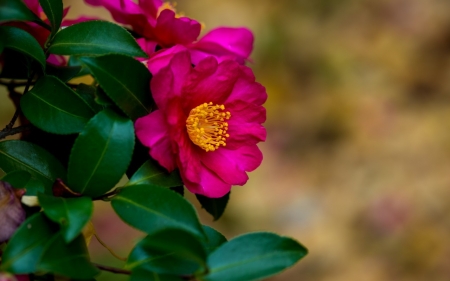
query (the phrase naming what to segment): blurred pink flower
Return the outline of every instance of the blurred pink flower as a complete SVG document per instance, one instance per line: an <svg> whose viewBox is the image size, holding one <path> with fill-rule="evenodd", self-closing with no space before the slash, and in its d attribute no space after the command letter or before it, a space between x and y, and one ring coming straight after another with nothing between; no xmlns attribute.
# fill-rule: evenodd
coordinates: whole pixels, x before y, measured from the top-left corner
<svg viewBox="0 0 450 281"><path fill-rule="evenodd" d="M28 281L30 280L28 275L13 275L9 273L4 272L0 272L0 281Z"/></svg>
<svg viewBox="0 0 450 281"><path fill-rule="evenodd" d="M142 144L150 148L149 154L170 172L178 167L185 185L191 192L214 198L223 196L230 190L232 185L244 185L248 179L246 172L256 169L262 161L262 154L256 144L266 139L266 131L262 124L266 118L266 112L262 104L266 101L267 95L264 87L256 82L251 69L232 60L218 61L212 57L208 57L192 68L189 52L183 51L175 54L169 64L155 75L151 81L151 90L158 109L148 115L138 119L135 124L137 137Z"/></svg>
<svg viewBox="0 0 450 281"><path fill-rule="evenodd" d="M179 16L175 13L175 9L170 4L164 3L160 0L140 0L137 4L130 0L84 0L89 4L95 6L103 6L110 12L114 20L122 24L131 26L131 28L137 35L142 37L137 40L142 49L150 56L154 54L157 48L161 48L158 53L163 53L165 52L174 53L166 49L178 45L185 46L190 52L192 61L195 65L202 59L209 56L220 58L224 57L228 59L233 59L242 64L247 60L253 48L253 42L254 40L252 32L246 28L237 28L223 27L212 30L196 42L201 30L201 24L195 20L183 16Z"/></svg>
<svg viewBox="0 0 450 281"><path fill-rule="evenodd" d="M5 182L0 181L0 243L8 240L12 235L15 231L25 219L25 211L22 207L19 197L23 194L23 190L14 190L11 185Z"/></svg>

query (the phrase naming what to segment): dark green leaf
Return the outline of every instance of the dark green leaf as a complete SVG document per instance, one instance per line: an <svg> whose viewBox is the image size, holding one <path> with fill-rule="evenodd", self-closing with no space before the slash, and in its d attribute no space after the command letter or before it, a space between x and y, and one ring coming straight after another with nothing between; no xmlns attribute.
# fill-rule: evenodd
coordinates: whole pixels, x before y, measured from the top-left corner
<svg viewBox="0 0 450 281"><path fill-rule="evenodd" d="M38 192L45 192L44 184L37 179L32 177L31 174L26 171L20 170L17 171L14 171L10 173L9 173L2 178L2 182L3 181L10 183L14 188L25 188L26 190L26 195L37 195Z"/></svg>
<svg viewBox="0 0 450 281"><path fill-rule="evenodd" d="M27 6L20 0L0 0L0 22L9 21L32 21L37 19L37 16L27 8Z"/></svg>
<svg viewBox="0 0 450 281"><path fill-rule="evenodd" d="M132 185L147 184L156 185L164 187L171 187L182 186L183 183L177 170L169 174L165 169L160 166L153 160L149 160L145 162L131 178L127 185L128 186Z"/></svg>
<svg viewBox="0 0 450 281"><path fill-rule="evenodd" d="M133 120L148 114L151 104L150 85L150 73L146 67L140 62L130 57L119 55L107 55L100 57L84 57L80 59L90 70L93 75L106 93L116 104L126 114Z"/></svg>
<svg viewBox="0 0 450 281"><path fill-rule="evenodd" d="M49 64L47 64L46 69L46 74L49 75L55 76L64 82L68 81L78 75L82 68L81 66L60 66Z"/></svg>
<svg viewBox="0 0 450 281"><path fill-rule="evenodd" d="M112 206L117 214L127 223L136 228L146 232L151 233L169 227L180 228L191 232L201 237L204 237L204 232L198 220L195 210L191 204L182 197L178 195L174 192L168 189L157 186L147 185L136 185L127 187L121 190L119 194L112 198Z"/></svg>
<svg viewBox="0 0 450 281"><path fill-rule="evenodd" d="M272 233L251 233L233 239L221 246L208 257L209 274L198 279L204 281L214 281L237 280L242 281L259 280L273 275L295 264L296 262L307 254L307 249L296 241L286 237L281 237Z"/></svg>
<svg viewBox="0 0 450 281"><path fill-rule="evenodd" d="M36 63L33 59L26 55L21 52L6 48L1 55L3 60L2 64L2 68L0 68L0 77L10 79L20 79L27 80L31 72L36 71L37 74L42 71L41 65Z"/></svg>
<svg viewBox="0 0 450 281"><path fill-rule="evenodd" d="M78 66L82 68L80 72L79 72L77 76L81 76L90 74L89 69L82 64L79 60L78 57L74 56L70 56L70 57L67 64L69 66L74 67Z"/></svg>
<svg viewBox="0 0 450 281"><path fill-rule="evenodd" d="M206 270L206 252L199 238L190 233L180 229L172 229L168 228L147 236L133 249L127 261L126 268L131 269L140 267L158 273L187 275L193 273L201 268Z"/></svg>
<svg viewBox="0 0 450 281"><path fill-rule="evenodd" d="M97 89L96 87L81 83L77 86L76 92L85 100L84 101L88 104L91 109L92 110L97 113L103 109L103 107L97 103L95 101Z"/></svg>
<svg viewBox="0 0 450 281"><path fill-rule="evenodd" d="M196 195L196 196L198 200L206 211L214 217L214 220L218 220L222 215L224 212L226 207L229 200L230 192L224 196L220 198L210 198L197 194Z"/></svg>
<svg viewBox="0 0 450 281"><path fill-rule="evenodd" d="M43 183L46 191L46 193L51 193L51 188L56 178L61 178L64 180L66 176L66 172L60 162L52 155L37 145L23 141L12 140L0 142L0 168L8 173L18 170L26 171Z"/></svg>
<svg viewBox="0 0 450 281"><path fill-rule="evenodd" d="M50 22L52 27L52 34L55 34L58 30L61 24L63 16L63 5L62 0L39 0L39 2L46 15Z"/></svg>
<svg viewBox="0 0 450 281"><path fill-rule="evenodd" d="M88 196L95 197L103 194L112 188L123 176L130 161L134 145L134 130L132 121L122 117L107 108L99 113L89 121L84 130L75 141L69 161L68 172L68 185L74 191Z"/></svg>
<svg viewBox="0 0 450 281"><path fill-rule="evenodd" d="M19 228L7 245L2 257L2 263L0 269L11 273L20 274L32 273L36 271L37 264L43 253L47 247L57 229L52 223L48 221L42 213L36 213L36 214L27 219Z"/></svg>
<svg viewBox="0 0 450 281"><path fill-rule="evenodd" d="M127 55L135 57L148 57L141 49L134 38L123 28L118 25L104 21L88 21L72 25L62 30L55 35L53 42L49 49L50 53L62 55L103 55L113 53Z"/></svg>
<svg viewBox="0 0 450 281"><path fill-rule="evenodd" d="M135 268L137 269L133 269L133 270L130 277L130 281L182 281L185 280L178 276L174 275L159 274L148 270L145 268Z"/></svg>
<svg viewBox="0 0 450 281"><path fill-rule="evenodd" d="M99 270L90 263L85 241L82 235L80 235L73 241L68 244L65 242L61 234L58 234L51 242L44 253L38 265L39 270L46 271L71 278L76 279L89 279L100 273Z"/></svg>
<svg viewBox="0 0 450 281"><path fill-rule="evenodd" d="M46 63L46 58L44 53L42 49L39 44L34 37L22 29L10 26L0 26L0 37L4 42L4 48L9 48L23 53L31 57L41 64L42 68L45 69Z"/></svg>
<svg viewBox="0 0 450 281"><path fill-rule="evenodd" d="M60 224L63 237L66 243L70 242L80 234L84 226L87 224L91 217L93 212L93 205L91 199L86 197L72 198L66 198L50 196L42 194L38 194L38 198L41 206L43 209L46 216L56 223Z"/></svg>
<svg viewBox="0 0 450 281"><path fill-rule="evenodd" d="M209 254L215 250L220 246L226 242L227 242L227 240L221 233L214 229L208 226L204 225L203 224L203 228L207 237L207 241L204 244L206 250L208 254Z"/></svg>
<svg viewBox="0 0 450 281"><path fill-rule="evenodd" d="M21 98L21 108L25 115L34 125L43 130L51 133L60 134L68 134L81 132L89 120L95 113L79 95L57 78L52 76L44 76L39 79L34 87Z"/></svg>

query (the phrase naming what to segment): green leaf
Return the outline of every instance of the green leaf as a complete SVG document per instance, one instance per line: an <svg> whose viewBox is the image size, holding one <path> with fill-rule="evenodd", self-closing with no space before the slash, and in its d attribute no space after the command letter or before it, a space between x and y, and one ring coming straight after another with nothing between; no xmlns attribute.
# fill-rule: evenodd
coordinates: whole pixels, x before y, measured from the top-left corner
<svg viewBox="0 0 450 281"><path fill-rule="evenodd" d="M56 33L58 30L61 24L63 16L63 5L62 0L39 0L39 2L46 15L50 22L52 27L52 35Z"/></svg>
<svg viewBox="0 0 450 281"><path fill-rule="evenodd" d="M140 267L158 273L187 275L195 272L200 269L206 269L206 252L199 238L190 233L180 229L172 229L168 228L149 235L140 242L132 251L127 261L126 268L131 269Z"/></svg>
<svg viewBox="0 0 450 281"><path fill-rule="evenodd" d="M43 183L46 191L46 193L51 193L51 188L56 178L60 178L64 180L66 177L66 173L64 168L56 158L48 152L37 145L23 141L15 140L6 141L0 142L0 168L8 173L18 170L26 171Z"/></svg>
<svg viewBox="0 0 450 281"><path fill-rule="evenodd" d="M204 244L206 250L209 255L211 253L223 244L227 242L227 240L221 233L214 229L208 226L204 225L203 224L203 228L207 237L207 240Z"/></svg>
<svg viewBox="0 0 450 281"><path fill-rule="evenodd" d="M121 190L119 194L112 198L112 206L117 214L127 223L132 226L145 232L150 233L169 227L180 228L193 233L204 238L204 232L199 222L194 208L187 200L170 190L162 187L149 185L137 185L127 187Z"/></svg>
<svg viewBox="0 0 450 281"><path fill-rule="evenodd" d="M262 232L243 235L233 239L221 246L208 257L209 274L198 279L204 281L214 281L237 280L241 281L260 280L276 274L293 265L307 254L307 249L296 241L286 237L281 237L275 234Z"/></svg>
<svg viewBox="0 0 450 281"><path fill-rule="evenodd" d="M42 213L36 213L25 221L18 229L12 238L8 243L4 251L2 258L1 270L17 274L21 274L32 273L36 271L37 264L43 253L47 247L57 229L52 223L48 221Z"/></svg>
<svg viewBox="0 0 450 281"><path fill-rule="evenodd" d="M130 277L130 281L182 281L186 279L184 279L178 276L174 275L160 274L150 271L145 268L135 268L137 269L133 269L133 270Z"/></svg>
<svg viewBox="0 0 450 281"><path fill-rule="evenodd" d="M42 68L45 69L46 63L46 58L44 53L42 49L39 44L34 37L22 29L10 26L0 26L0 37L4 42L4 48L9 48L18 51L27 55L31 57L41 64Z"/></svg>
<svg viewBox="0 0 450 281"><path fill-rule="evenodd" d="M127 116L134 120L150 113L151 100L150 89L149 85L151 76L149 70L140 62L130 57L119 55L107 55L100 57L84 57L80 59L89 69L100 85L106 93Z"/></svg>
<svg viewBox="0 0 450 281"><path fill-rule="evenodd" d="M21 98L21 108L27 118L37 127L45 131L56 134L68 134L81 132L89 120L95 113L79 95L57 78L52 76L44 76L39 79L34 87Z"/></svg>
<svg viewBox="0 0 450 281"><path fill-rule="evenodd" d="M78 236L91 217L93 212L93 204L90 198L85 197L73 198L66 198L50 196L40 193L38 196L39 202L45 213L48 218L57 223L60 224L63 237L66 243L70 242Z"/></svg>
<svg viewBox="0 0 450 281"><path fill-rule="evenodd" d="M173 187L182 186L183 183L179 174L178 170L171 173L168 173L165 169L160 166L153 160L149 160L141 166L131 178L127 185L127 186L144 184L157 185L163 187Z"/></svg>
<svg viewBox="0 0 450 281"><path fill-rule="evenodd" d="M1 180L9 183L15 188L25 188L26 190L26 195L37 195L38 192L45 192L44 184L37 179L32 177L31 174L26 171L20 170L17 171L14 171L4 176Z"/></svg>
<svg viewBox="0 0 450 281"><path fill-rule="evenodd" d="M103 55L113 53L126 55L134 57L148 57L141 49L134 38L130 34L130 33L118 25L104 21L85 21L65 28L56 34L50 48L48 49L50 53L62 55Z"/></svg>
<svg viewBox="0 0 450 281"><path fill-rule="evenodd" d="M63 238L62 234L58 234L51 242L44 253L38 265L38 270L46 271L71 278L76 279L89 279L100 273L99 270L90 263L89 256L84 238L81 234L74 240L67 245Z"/></svg>
<svg viewBox="0 0 450 281"><path fill-rule="evenodd" d="M210 214L214 217L214 220L218 220L222 215L224 212L226 207L229 200L230 192L224 196L220 198L210 198L197 194L196 193L196 197L201 204L204 209Z"/></svg>
<svg viewBox="0 0 450 281"><path fill-rule="evenodd" d="M51 75L56 77L64 82L68 81L73 78L77 76L80 72L82 68L81 66L59 66L51 64L48 63L46 67L46 73L47 75Z"/></svg>
<svg viewBox="0 0 450 281"><path fill-rule="evenodd" d="M97 113L103 109L104 108L95 101L97 89L96 87L81 83L77 86L76 92L84 99L84 100L93 111Z"/></svg>
<svg viewBox="0 0 450 281"><path fill-rule="evenodd" d="M130 162L134 144L134 130L132 121L118 115L109 109L105 109L92 118L88 123L83 131L78 137L75 142L70 156L68 170L68 186L74 191L91 197L95 197L103 194L112 188L121 178L125 172Z"/></svg>
<svg viewBox="0 0 450 281"><path fill-rule="evenodd" d="M30 11L26 5L20 0L0 0L0 22L9 21L32 21L37 19L37 17L34 13Z"/></svg>

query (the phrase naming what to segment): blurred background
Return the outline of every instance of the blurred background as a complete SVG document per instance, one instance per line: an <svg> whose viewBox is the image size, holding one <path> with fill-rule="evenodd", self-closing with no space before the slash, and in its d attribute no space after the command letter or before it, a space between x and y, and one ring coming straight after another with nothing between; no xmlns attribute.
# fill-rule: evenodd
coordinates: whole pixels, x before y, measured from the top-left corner
<svg viewBox="0 0 450 281"><path fill-rule="evenodd" d="M310 250L309 255L293 267L268 281L321 281L450 280L450 130L450 1L444 0L257 0L191 0L178 2L177 10L205 24L204 32L219 26L246 26L253 30L256 40L251 64L258 81L266 86L269 98L266 104L268 116L266 124L268 135L267 141L260 145L265 158L261 167L251 174L246 186L233 188L229 205L224 215L218 222L214 222L205 211L200 209L193 196L187 196L196 206L203 222L219 230L229 238L251 231L271 231L297 239ZM99 202L96 206L94 225L100 237L124 257L143 234L123 224L112 211L108 203ZM81 0L63 1L72 7L68 19L82 14L112 19L105 10L85 6ZM93 261L119 266L124 263L115 259L93 238L90 247ZM0 94L0 128L5 126L15 111L3 90ZM106 273L97 280L126 280Z"/></svg>

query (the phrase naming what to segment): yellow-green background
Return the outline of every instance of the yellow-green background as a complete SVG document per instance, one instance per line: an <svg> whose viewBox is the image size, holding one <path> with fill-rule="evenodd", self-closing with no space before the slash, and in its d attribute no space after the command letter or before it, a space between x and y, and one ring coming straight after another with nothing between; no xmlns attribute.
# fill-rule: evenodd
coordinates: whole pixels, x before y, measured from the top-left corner
<svg viewBox="0 0 450 281"><path fill-rule="evenodd" d="M253 30L256 38L251 65L259 82L266 86L269 98L266 104L268 139L260 146L265 156L260 168L251 174L246 186L233 188L229 206L223 218L216 222L199 209L203 221L223 232L229 238L250 231L271 231L296 238L309 248L310 254L297 265L278 276L268 279L274 281L357 281L450 280L450 81L450 1L442 0L257 0L193 0L179 2L177 9L205 24L205 31L220 26L247 26ZM123 257L143 234L128 227L115 216L107 203L97 203L93 222L100 236ZM73 7L68 17L73 18L81 14L111 18L103 10L84 6L81 0L63 2ZM122 265L94 240L89 247L95 262ZM14 111L3 90L0 94L0 126L5 125ZM124 280L105 273L97 280Z"/></svg>

